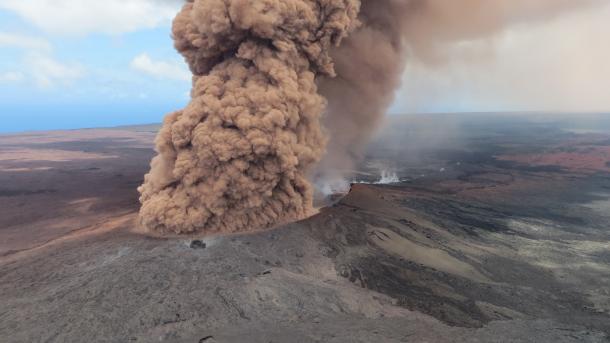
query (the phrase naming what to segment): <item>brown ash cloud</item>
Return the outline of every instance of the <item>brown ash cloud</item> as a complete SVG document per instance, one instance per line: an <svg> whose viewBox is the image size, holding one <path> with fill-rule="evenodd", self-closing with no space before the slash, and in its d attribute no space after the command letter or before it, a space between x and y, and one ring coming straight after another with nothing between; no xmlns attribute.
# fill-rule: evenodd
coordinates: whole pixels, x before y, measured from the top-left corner
<svg viewBox="0 0 610 343"><path fill-rule="evenodd" d="M192 100L184 109L168 115L156 140L157 155L151 163L151 170L140 189L142 206L140 216L142 225L151 232L176 234L251 231L307 217L313 213L313 188L310 181L344 176L359 157L380 122L400 82L405 61L412 57L430 64L441 64L452 57L444 54L447 44L493 35L512 24L546 20L572 9L603 2L599 0L484 0L192 0L187 2L174 20L173 33L176 48L185 58L193 74Z"/></svg>
<svg viewBox="0 0 610 343"><path fill-rule="evenodd" d="M335 76L329 51L357 26L358 2L354 0L327 0L319 1L297 0L267 1L229 0L196 0L187 3L174 21L173 32L176 48L185 58L193 73L192 99L186 108L167 117L156 141L158 154L151 163L151 170L140 189L142 206L140 213L141 222L148 230L161 233L228 232L259 229L278 223L304 218L313 212L312 202L313 190L307 178L311 169L324 153L326 140L319 122L327 101L317 92L316 77L320 75Z"/></svg>

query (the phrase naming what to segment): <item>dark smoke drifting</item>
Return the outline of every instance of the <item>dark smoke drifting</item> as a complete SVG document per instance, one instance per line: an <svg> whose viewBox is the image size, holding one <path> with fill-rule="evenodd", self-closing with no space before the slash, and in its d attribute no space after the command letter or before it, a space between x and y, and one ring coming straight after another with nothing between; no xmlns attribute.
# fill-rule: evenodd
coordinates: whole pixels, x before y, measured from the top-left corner
<svg viewBox="0 0 610 343"><path fill-rule="evenodd" d="M532 23L551 19L570 10L606 3L604 0L387 0L362 0L359 20L363 24L338 47L332 50L331 55L336 63L337 78L321 78L320 93L328 99L328 112L323 122L330 138L326 155L318 166L314 181L319 184L332 183L345 177L351 170L354 162L360 159L365 146L380 124L387 109L394 99L394 92L399 86L406 60L415 59L427 65L441 65L453 58L448 53L452 44L489 37L511 25Z"/></svg>
<svg viewBox="0 0 610 343"><path fill-rule="evenodd" d="M313 212L313 189L308 180L326 150L327 136L330 140L327 157L315 173L317 178L333 177L333 171L344 170L357 158L392 100L394 90L398 87L405 59L411 56L442 64L442 44L488 35L511 23L551 17L568 8L598 2L593 0L305 0L190 0L174 20L173 33L177 50L185 57L193 74L192 100L186 108L167 117L156 141L158 156L153 159L150 172L140 188L142 207L140 214L141 222L148 230L162 233L227 232L258 229L308 216Z"/></svg>

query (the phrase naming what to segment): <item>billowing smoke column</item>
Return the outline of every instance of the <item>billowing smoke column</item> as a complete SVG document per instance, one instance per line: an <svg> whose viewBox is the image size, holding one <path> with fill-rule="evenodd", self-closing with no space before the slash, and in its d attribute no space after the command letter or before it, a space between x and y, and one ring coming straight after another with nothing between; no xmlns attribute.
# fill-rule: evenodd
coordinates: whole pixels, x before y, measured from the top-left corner
<svg viewBox="0 0 610 343"><path fill-rule="evenodd" d="M195 0L187 3L174 21L173 32L176 47L185 57L194 75L191 102L186 108L167 117L156 141L159 155L152 161L151 170L140 189L142 206L140 214L141 222L147 229L161 233L228 232L259 229L277 223L302 218L312 213L313 190L306 176L324 152L326 140L321 128L320 119L326 100L317 92L316 75L334 76L335 72L329 53L330 47L339 45L342 39L357 26L358 0Z"/></svg>
<svg viewBox="0 0 610 343"><path fill-rule="evenodd" d="M307 179L341 178L361 152L393 98L393 94L399 83L405 59L410 56L433 64L443 62L443 46L464 40L478 38L496 32L511 23L545 19L573 7L600 3L605 0L239 0L189 0L175 19L173 30L176 48L185 58L193 73L192 101L186 108L167 117L156 141L158 154L152 162L150 171L141 187L141 222L148 230L160 233L227 232L253 230L305 217L312 213L312 187ZM314 169L326 151L326 158ZM331 142L326 150L327 136Z"/></svg>

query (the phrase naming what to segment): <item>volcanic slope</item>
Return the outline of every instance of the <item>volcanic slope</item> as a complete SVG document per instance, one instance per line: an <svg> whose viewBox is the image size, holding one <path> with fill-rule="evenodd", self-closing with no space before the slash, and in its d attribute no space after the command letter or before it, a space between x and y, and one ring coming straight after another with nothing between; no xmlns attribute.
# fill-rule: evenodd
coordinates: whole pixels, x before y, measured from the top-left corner
<svg viewBox="0 0 610 343"><path fill-rule="evenodd" d="M605 170L531 166L503 157L557 150L558 142L580 149L604 138L548 131L544 138L516 124L514 130L523 133L516 143L503 134L508 126L488 123L484 130L473 128L461 132L459 141L440 144L412 160L391 158L401 182L390 185L355 184L344 198L308 220L253 234L217 237L153 238L140 235L134 230L138 208L135 188L146 169L155 128L132 128L0 136L0 156L2 256L0 262L0 340L8 342L155 341L182 342L394 342L423 341L606 342L610 331L610 253L608 225L610 177ZM394 152L374 145L360 171L374 179L373 169Z"/></svg>

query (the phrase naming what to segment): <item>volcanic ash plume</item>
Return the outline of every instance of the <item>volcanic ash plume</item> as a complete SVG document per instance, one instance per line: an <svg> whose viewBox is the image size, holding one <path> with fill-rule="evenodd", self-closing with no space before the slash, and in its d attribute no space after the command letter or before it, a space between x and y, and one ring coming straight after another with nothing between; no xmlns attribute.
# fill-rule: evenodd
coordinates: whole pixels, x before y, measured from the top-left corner
<svg viewBox="0 0 610 343"><path fill-rule="evenodd" d="M341 181L359 155L393 99L394 90L399 86L405 59L412 58L434 66L452 58L446 54L452 44L491 36L512 24L546 20L572 9L602 3L607 0L247 0L189 0L175 19L173 30L176 48L183 54L193 73L192 101L184 110L168 115L157 139L158 156L153 159L151 170L141 188L141 222L149 230L164 233L178 233L252 230L302 218L312 213L312 188L307 178L313 176L316 181ZM315 173L311 170L325 152L326 156ZM326 137L331 139L326 150Z"/></svg>
<svg viewBox="0 0 610 343"><path fill-rule="evenodd" d="M168 115L156 141L158 154L151 163L151 170L140 189L142 206L140 214L141 222L148 230L162 233L223 232L258 229L277 223L302 218L312 213L312 189L306 176L324 152L326 140L320 125L320 117L325 107L325 100L317 91L316 76L335 76L333 63L329 54L330 47L339 45L344 37L358 26L359 0L190 0L174 20L173 33L176 48L186 59L193 73L192 100L185 109Z"/></svg>

